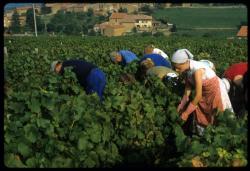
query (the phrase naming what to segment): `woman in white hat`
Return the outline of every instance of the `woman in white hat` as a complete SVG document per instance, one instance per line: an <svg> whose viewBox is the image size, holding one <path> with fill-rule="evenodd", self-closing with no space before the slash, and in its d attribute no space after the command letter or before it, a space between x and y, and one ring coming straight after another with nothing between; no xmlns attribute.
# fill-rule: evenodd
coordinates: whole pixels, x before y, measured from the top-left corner
<svg viewBox="0 0 250 171"><path fill-rule="evenodd" d="M186 121L191 113L194 113L194 119L196 123L196 127L199 134L203 134L202 133L204 129L208 124L213 124L214 120L214 115L216 114L217 110L222 111L229 108L233 112L230 100L226 91L225 87L220 79L211 68L202 62L197 61L193 60L193 55L186 49L181 49L176 51L173 55L171 60L176 71L185 76L185 88L184 95L177 109L177 110L181 115L182 120ZM193 86L195 89L195 94L194 98L189 101L189 97ZM198 131L201 130L201 132Z"/></svg>

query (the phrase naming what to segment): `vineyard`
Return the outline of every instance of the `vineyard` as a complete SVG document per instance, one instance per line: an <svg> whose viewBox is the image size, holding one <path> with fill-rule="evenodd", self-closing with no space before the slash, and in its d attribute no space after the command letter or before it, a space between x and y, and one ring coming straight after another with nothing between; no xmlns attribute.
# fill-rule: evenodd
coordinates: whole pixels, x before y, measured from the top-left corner
<svg viewBox="0 0 250 171"><path fill-rule="evenodd" d="M183 123L179 117L176 108L181 98L183 91L180 87L173 87L165 84L157 78L149 77L142 81L137 81L133 84L125 84L120 80L120 76L125 73L135 74L138 66L136 62L126 67L112 64L109 57L109 53L114 50L123 49L129 49L142 59L144 47L149 44L153 44L171 56L177 48L187 48L195 55L193 59L209 59L215 64L217 74L221 76L225 68L233 63L241 61L247 61L247 40L239 40L188 38L183 39L180 37L162 38L128 36L111 38L101 37L15 37L5 37L4 44L8 51L8 56L4 55L4 163L6 167L38 167L42 168L69 167L117 167L226 167L247 165L247 116L239 119L229 117L231 113L227 111L218 114L215 125L207 127L204 136L200 137L195 135L191 137L184 134L182 127ZM104 93L104 100L101 104L96 94L86 95L84 90L79 85L73 72L66 70L64 75L60 76L50 72L50 65L52 60L84 59L93 63L100 67L106 75L107 83Z"/></svg>

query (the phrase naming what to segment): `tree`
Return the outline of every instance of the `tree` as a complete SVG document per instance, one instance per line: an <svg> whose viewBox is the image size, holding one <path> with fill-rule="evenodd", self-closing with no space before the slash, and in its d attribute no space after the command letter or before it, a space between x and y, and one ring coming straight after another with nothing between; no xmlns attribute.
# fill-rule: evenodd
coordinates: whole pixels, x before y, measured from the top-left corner
<svg viewBox="0 0 250 171"><path fill-rule="evenodd" d="M36 16L36 17L37 31L40 32L44 32L45 30L45 22L42 20L40 16Z"/></svg>
<svg viewBox="0 0 250 171"><path fill-rule="evenodd" d="M142 31L141 36L151 36L152 35L151 32L143 32Z"/></svg>
<svg viewBox="0 0 250 171"><path fill-rule="evenodd" d="M101 23L105 21L106 19L106 17L102 15L100 16L98 16L98 22Z"/></svg>
<svg viewBox="0 0 250 171"><path fill-rule="evenodd" d="M153 11L151 8L148 4L145 5L140 8L140 11L143 11L149 14L151 14Z"/></svg>
<svg viewBox="0 0 250 171"><path fill-rule="evenodd" d="M34 22L33 9L28 9L26 12L26 26L25 24L26 30L33 31L34 31Z"/></svg>
<svg viewBox="0 0 250 171"><path fill-rule="evenodd" d="M41 8L41 14L46 15L46 14L50 14L52 12L51 7L46 7L44 4Z"/></svg>
<svg viewBox="0 0 250 171"><path fill-rule="evenodd" d="M169 30L172 32L177 32L177 28L175 24L173 24L172 28Z"/></svg>
<svg viewBox="0 0 250 171"><path fill-rule="evenodd" d="M94 14L94 12L92 8L88 8L87 15L88 17L92 17Z"/></svg>
<svg viewBox="0 0 250 171"><path fill-rule="evenodd" d="M164 37L165 36L164 33L160 32L157 32L153 35L156 37Z"/></svg>
<svg viewBox="0 0 250 171"><path fill-rule="evenodd" d="M10 30L14 33L20 33L21 29L21 25L19 19L19 14L15 11L12 17L12 20Z"/></svg>
<svg viewBox="0 0 250 171"><path fill-rule="evenodd" d="M71 21L66 24L64 29L63 32L68 35L72 35L71 34L75 35L79 34L82 30L81 24L78 22L76 18L73 18Z"/></svg>
<svg viewBox="0 0 250 171"><path fill-rule="evenodd" d="M137 30L135 26L132 30L133 33L137 33Z"/></svg>
<svg viewBox="0 0 250 171"><path fill-rule="evenodd" d="M25 30L28 31L34 31L34 18L33 9L28 9L26 13L26 23ZM40 32L44 31L44 23L41 18L40 16L36 16L37 31Z"/></svg>
<svg viewBox="0 0 250 171"><path fill-rule="evenodd" d="M168 23L168 19L166 18L160 18L159 21L164 24L167 24Z"/></svg>
<svg viewBox="0 0 250 171"><path fill-rule="evenodd" d="M91 36L95 36L96 34L96 32L92 29L91 29L88 35Z"/></svg>
<svg viewBox="0 0 250 171"><path fill-rule="evenodd" d="M128 12L127 8L124 8L120 7L118 11L119 12L123 13L127 13Z"/></svg>
<svg viewBox="0 0 250 171"><path fill-rule="evenodd" d="M156 8L161 9L165 9L165 3L156 3L155 6Z"/></svg>
<svg viewBox="0 0 250 171"><path fill-rule="evenodd" d="M55 25L52 23L48 23L47 27L47 31L50 32L56 31L55 30Z"/></svg>
<svg viewBox="0 0 250 171"><path fill-rule="evenodd" d="M82 25L82 30L83 34L87 35L88 33L88 29L86 25L84 25L86 24Z"/></svg>

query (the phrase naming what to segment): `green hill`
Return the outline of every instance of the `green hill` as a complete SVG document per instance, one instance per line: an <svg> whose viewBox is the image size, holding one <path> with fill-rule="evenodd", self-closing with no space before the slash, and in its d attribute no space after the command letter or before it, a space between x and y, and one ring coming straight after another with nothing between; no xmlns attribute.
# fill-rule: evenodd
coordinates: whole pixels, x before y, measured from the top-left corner
<svg viewBox="0 0 250 171"><path fill-rule="evenodd" d="M158 10L154 11L153 16L156 20L164 19L171 23L175 24L177 27L177 32L182 33L187 33L191 35L202 35L207 33L212 34L221 35L233 36L237 33L239 25L243 22L247 22L247 8L170 8L168 9ZM222 35L219 33L223 33ZM217 29L220 28L220 30Z"/></svg>

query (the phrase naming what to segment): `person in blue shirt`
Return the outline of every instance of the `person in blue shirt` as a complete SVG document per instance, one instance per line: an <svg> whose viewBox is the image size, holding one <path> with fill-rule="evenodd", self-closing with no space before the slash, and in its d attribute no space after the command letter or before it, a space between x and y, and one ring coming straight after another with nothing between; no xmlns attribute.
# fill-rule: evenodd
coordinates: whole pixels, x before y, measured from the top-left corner
<svg viewBox="0 0 250 171"><path fill-rule="evenodd" d="M165 58L158 54L147 54L143 56L144 57L140 59L139 63L141 64L144 60L151 59L151 62L152 60L154 66L164 66L172 69L171 62Z"/></svg>
<svg viewBox="0 0 250 171"><path fill-rule="evenodd" d="M118 51L114 51L110 53L111 60L115 63L124 66L132 62L133 61L138 59L136 55L132 52L127 50L122 50Z"/></svg>
<svg viewBox="0 0 250 171"><path fill-rule="evenodd" d="M63 74L64 72L64 68L67 67L73 67L72 70L75 73L78 80L81 86L83 86L87 94L94 93L95 91L98 95L101 101L103 100L103 93L106 83L106 79L105 75L102 70L101 71L98 67L91 63L87 62L83 60L67 60L62 62L60 61L56 61L52 62L51 67L51 71L55 72L58 74Z"/></svg>

